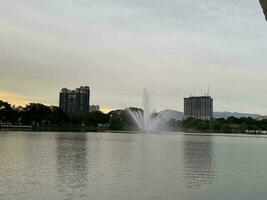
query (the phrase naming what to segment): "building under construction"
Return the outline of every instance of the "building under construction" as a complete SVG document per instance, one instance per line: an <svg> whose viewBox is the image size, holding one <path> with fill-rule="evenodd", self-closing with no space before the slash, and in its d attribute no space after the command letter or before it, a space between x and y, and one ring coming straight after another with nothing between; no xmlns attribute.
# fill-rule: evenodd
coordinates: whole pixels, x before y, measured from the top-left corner
<svg viewBox="0 0 267 200"><path fill-rule="evenodd" d="M192 118L205 120L209 120L213 118L213 99L209 96L191 96L193 97L185 98L184 99L184 115L185 119Z"/></svg>

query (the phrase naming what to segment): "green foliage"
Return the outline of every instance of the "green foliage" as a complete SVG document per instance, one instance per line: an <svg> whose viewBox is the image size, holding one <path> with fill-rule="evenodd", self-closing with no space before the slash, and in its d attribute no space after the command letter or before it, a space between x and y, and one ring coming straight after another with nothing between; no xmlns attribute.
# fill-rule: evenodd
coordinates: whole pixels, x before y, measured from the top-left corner
<svg viewBox="0 0 267 200"><path fill-rule="evenodd" d="M26 105L25 109L24 107L21 113L21 118L22 116L21 122L28 125L33 123L34 122L38 124L48 124L50 121L50 117L49 119L51 112L52 112L50 107L42 104L36 103L31 103L27 105Z"/></svg>
<svg viewBox="0 0 267 200"><path fill-rule="evenodd" d="M163 130L167 131L171 131L175 132L176 131L180 131L181 129L182 124L181 121L173 119L172 119L168 121L167 121Z"/></svg>
<svg viewBox="0 0 267 200"><path fill-rule="evenodd" d="M7 123L27 125L32 125L35 127L49 127L53 126L53 127L57 126L66 127L66 125L71 126L82 126L91 127L90 129L94 129L92 127L98 127L99 124L105 124L109 122L109 114L105 114L101 112L94 112L83 114L76 113L68 114L58 107L54 106L47 106L42 104L36 103L31 103L23 107L18 107L12 106L6 102L0 101L0 123Z"/></svg>
<svg viewBox="0 0 267 200"><path fill-rule="evenodd" d="M232 117L227 118L229 119L217 118L219 119L206 120L194 119L192 118L184 120L182 125L184 130L187 131L208 132L213 132L230 133L234 132L235 133L242 133L246 131L247 130L267 130L267 120L265 119L261 120L257 120L250 117L244 117L240 118Z"/></svg>
<svg viewBox="0 0 267 200"><path fill-rule="evenodd" d="M16 111L15 106L12 106L6 102L4 102L0 100L0 122L7 123L7 122L14 123L18 120L19 116L17 110Z"/></svg>
<svg viewBox="0 0 267 200"><path fill-rule="evenodd" d="M76 113L68 114L56 106L48 106L37 103L31 103L23 107L18 107L12 106L8 103L0 100L0 123L8 123L26 125L33 125L35 130L62 130L60 129L69 130L80 130L84 131L89 130L98 130L99 125L105 129L116 130L137 130L136 125L129 113L128 110L143 112L140 108L130 108L123 110L116 110L106 114L99 112L92 112L84 114ZM243 118L230 117L227 119L222 118L209 120L203 120L191 118L181 121L172 120L162 123L160 130L167 131L177 131L179 130L201 132L223 132L221 133L244 132L247 130L258 130L267 131L267 119L258 120L248 117L249 118L241 117ZM157 113L153 113L153 117L157 115Z"/></svg>
<svg viewBox="0 0 267 200"><path fill-rule="evenodd" d="M69 118L67 114L61 109L60 108L55 106L52 106L50 107L51 111L49 117L49 119L52 125L53 124L62 125L69 121Z"/></svg>
<svg viewBox="0 0 267 200"><path fill-rule="evenodd" d="M109 121L109 115L107 114L105 114L99 111L95 111L97 112L92 112L85 114L84 113L83 120L83 121L85 125L98 126L100 124L107 124Z"/></svg>
<svg viewBox="0 0 267 200"><path fill-rule="evenodd" d="M109 123L110 127L108 127L112 130L132 130L136 128L134 123L127 109L123 110L120 110L112 111L109 113L110 117Z"/></svg>
<svg viewBox="0 0 267 200"><path fill-rule="evenodd" d="M121 117L122 110L115 110L117 111L112 111L108 114L110 114L109 127L112 130L122 130L123 124L122 115Z"/></svg>

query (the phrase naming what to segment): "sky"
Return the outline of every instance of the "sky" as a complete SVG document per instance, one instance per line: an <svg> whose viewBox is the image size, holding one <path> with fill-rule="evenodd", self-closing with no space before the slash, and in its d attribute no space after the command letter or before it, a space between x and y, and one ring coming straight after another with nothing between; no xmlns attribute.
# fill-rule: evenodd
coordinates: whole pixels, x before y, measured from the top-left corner
<svg viewBox="0 0 267 200"><path fill-rule="evenodd" d="M183 98L189 96L195 90L195 95L204 95L209 90L211 95L214 99L214 111L232 111L263 114L267 115L267 54L267 25L263 16L261 8L257 0L154 0L19 0L0 0L0 99L4 100L17 105L24 105L31 102L39 102L49 105L58 105L59 91L64 87L73 89L82 85L88 85L91 89L91 104L99 104L104 111L132 106L142 107L142 95L144 88L148 89L152 97L155 107L158 111L165 109L183 110Z"/></svg>

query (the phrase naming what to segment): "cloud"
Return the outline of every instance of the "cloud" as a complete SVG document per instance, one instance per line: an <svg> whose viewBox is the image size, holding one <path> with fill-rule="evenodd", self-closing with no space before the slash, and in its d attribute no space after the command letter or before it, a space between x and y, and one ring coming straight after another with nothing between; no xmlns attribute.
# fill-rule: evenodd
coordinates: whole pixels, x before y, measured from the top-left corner
<svg viewBox="0 0 267 200"><path fill-rule="evenodd" d="M131 106L142 106L141 97L143 88L148 88L153 95L158 110L168 108L183 110L183 97L189 94L196 84L200 95L204 93L210 83L216 104L215 110L244 111L249 110L261 113L266 113L266 105L267 91L263 86L267 75L265 51L267 47L267 33L266 24L262 19L262 13L258 3L248 0L239 1L227 0L223 1L215 0L205 0L197 2L193 0L148 0L144 1L114 0L82 1L84 0L33 1L16 0L12 1L2 1L0 5L0 81L1 89L20 96L36 96L39 101L54 104L58 104L58 92L63 87L75 88L81 85L90 85L92 89L92 102L108 109L113 109Z"/></svg>

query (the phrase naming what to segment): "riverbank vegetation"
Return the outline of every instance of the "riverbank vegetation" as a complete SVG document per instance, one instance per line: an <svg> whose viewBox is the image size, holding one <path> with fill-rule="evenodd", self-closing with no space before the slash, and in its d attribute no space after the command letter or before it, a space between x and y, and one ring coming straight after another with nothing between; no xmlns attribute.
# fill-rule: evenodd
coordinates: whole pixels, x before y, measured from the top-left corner
<svg viewBox="0 0 267 200"><path fill-rule="evenodd" d="M183 121L183 123L182 127L184 131L189 132L210 132L215 133L213 132L222 133L245 133L249 131L253 132L254 131L266 131L267 129L267 119L263 119L259 120L248 117L237 118L235 117L230 117L226 119L222 118L221 118L209 120L205 120L195 119L191 118Z"/></svg>
<svg viewBox="0 0 267 200"><path fill-rule="evenodd" d="M134 131L138 130L127 109L123 110L115 110L108 113L97 112L93 112L82 114L76 113L68 114L66 113L58 107L54 106L48 106L37 103L31 103L23 107L21 106L17 107L13 106L6 102L0 101L0 128L7 127L9 126L17 128L22 125L26 126L30 126L32 130L37 131L97 131L101 130ZM221 118L217 119L207 120L194 119L192 118L181 121L173 119L169 119L168 121L164 121L160 126L162 131L174 131L197 132L207 132L230 133L244 133L249 130L253 131L254 130L267 131L267 119L258 120L251 118L240 118L230 117L227 119ZM129 109L142 111L140 108L127 108Z"/></svg>

